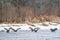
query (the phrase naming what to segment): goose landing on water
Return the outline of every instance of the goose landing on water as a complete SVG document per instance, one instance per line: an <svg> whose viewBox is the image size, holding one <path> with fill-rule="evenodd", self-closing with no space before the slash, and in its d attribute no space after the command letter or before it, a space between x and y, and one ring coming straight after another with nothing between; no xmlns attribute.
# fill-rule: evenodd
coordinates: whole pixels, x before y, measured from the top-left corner
<svg viewBox="0 0 60 40"><path fill-rule="evenodd" d="M58 29L57 28L51 29L53 28L49 29L52 31L50 32L54 32Z"/></svg>
<svg viewBox="0 0 60 40"><path fill-rule="evenodd" d="M11 29L15 32L16 32L20 29L22 28L17 28L16 30L12 28Z"/></svg>
<svg viewBox="0 0 60 40"><path fill-rule="evenodd" d="M28 27L31 29L32 33L33 31L36 32L41 28L38 27L34 28L34 30L32 27Z"/></svg>

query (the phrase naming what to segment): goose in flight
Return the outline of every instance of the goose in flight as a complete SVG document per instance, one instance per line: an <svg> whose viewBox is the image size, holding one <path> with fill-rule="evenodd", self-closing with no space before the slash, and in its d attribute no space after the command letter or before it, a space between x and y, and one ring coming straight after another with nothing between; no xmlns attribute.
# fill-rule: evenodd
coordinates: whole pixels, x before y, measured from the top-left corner
<svg viewBox="0 0 60 40"><path fill-rule="evenodd" d="M37 27L33 30L36 32L41 28Z"/></svg>
<svg viewBox="0 0 60 40"><path fill-rule="evenodd" d="M32 31L36 32L41 28L37 27L33 29L32 27L29 27L31 30Z"/></svg>
<svg viewBox="0 0 60 40"><path fill-rule="evenodd" d="M12 28L11 29L15 32L16 32L20 29L22 28L17 28L16 30Z"/></svg>
<svg viewBox="0 0 60 40"><path fill-rule="evenodd" d="M28 28L32 30L30 31L34 31L35 30L31 27Z"/></svg>
<svg viewBox="0 0 60 40"><path fill-rule="evenodd" d="M11 28L7 29L8 28L4 28L8 34Z"/></svg>
<svg viewBox="0 0 60 40"><path fill-rule="evenodd" d="M57 28L51 29L53 28L49 29L52 31L50 32L54 32L58 29Z"/></svg>

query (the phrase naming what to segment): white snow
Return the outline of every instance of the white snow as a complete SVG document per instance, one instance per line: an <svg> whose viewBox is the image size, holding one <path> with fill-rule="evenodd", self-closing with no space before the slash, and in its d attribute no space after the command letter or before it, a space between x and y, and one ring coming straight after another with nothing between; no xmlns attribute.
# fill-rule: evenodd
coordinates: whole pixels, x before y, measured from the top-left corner
<svg viewBox="0 0 60 40"><path fill-rule="evenodd" d="M3 30L4 30L4 28L10 29L8 28L12 27L13 29L22 28L19 30L30 30L29 27L35 28L35 27L39 27L41 29L45 29L56 28L60 29L60 24L49 22L43 22L46 24L48 24L48 26L44 26L40 25L43 23L38 23L32 24L36 26L34 27L25 23L26 24L0 24L0 31Z"/></svg>
<svg viewBox="0 0 60 40"><path fill-rule="evenodd" d="M32 25L35 25L35 27L34 26L32 26L25 23L25 24L0 24L0 30L1 32L0 32L0 40L60 40L60 24L57 24L57 23L51 23L51 22L49 23L49 22L44 22L45 24L48 24L48 26L43 26L43 25L41 25L42 23L36 23ZM9 29L11 26L13 29L21 28L20 31L17 31L17 32L13 32L13 30L10 30L10 33L6 33L6 32L4 32L4 31L7 31L3 29L6 28ZM32 28L39 27L41 30L38 31L37 33L29 31L30 30L29 27L32 27ZM59 30L56 31L55 32L52 32L50 31L50 28L58 28ZM4 30L3 32L1 30ZM50 24L51 23L51 24ZM56 24L57 24L57 25ZM46 30L47 29L47 30ZM27 30L27 31L26 31Z"/></svg>

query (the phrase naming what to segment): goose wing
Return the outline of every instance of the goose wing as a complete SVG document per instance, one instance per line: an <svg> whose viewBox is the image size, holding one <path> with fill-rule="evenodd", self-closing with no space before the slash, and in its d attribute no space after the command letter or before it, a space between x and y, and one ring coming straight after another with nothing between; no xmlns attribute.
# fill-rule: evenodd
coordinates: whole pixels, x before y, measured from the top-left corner
<svg viewBox="0 0 60 40"><path fill-rule="evenodd" d="M5 28L3 29L7 30L9 29Z"/></svg>
<svg viewBox="0 0 60 40"><path fill-rule="evenodd" d="M37 27L33 30L39 30L41 28Z"/></svg>
<svg viewBox="0 0 60 40"><path fill-rule="evenodd" d="M28 27L33 31L35 30L31 27Z"/></svg>

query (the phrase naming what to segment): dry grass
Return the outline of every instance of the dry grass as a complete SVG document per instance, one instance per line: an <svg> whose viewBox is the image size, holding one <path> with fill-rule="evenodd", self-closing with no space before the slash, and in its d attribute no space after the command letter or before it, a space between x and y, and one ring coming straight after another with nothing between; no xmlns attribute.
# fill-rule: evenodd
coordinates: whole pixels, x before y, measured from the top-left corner
<svg viewBox="0 0 60 40"><path fill-rule="evenodd" d="M43 26L46 26L47 28L48 24L44 23L40 24Z"/></svg>
<svg viewBox="0 0 60 40"><path fill-rule="evenodd" d="M31 26L35 27L35 25L27 20L27 21L24 22Z"/></svg>
<svg viewBox="0 0 60 40"><path fill-rule="evenodd" d="M51 15L51 16L44 15L42 16L37 16L33 18L31 17L30 16L25 18L25 22L29 24L30 25L31 24L32 26L32 23L36 23L43 22L47 21L56 23L60 23L60 17ZM22 18L23 19L22 17L18 17L17 20L19 21L7 22L1 22L4 23L22 23L23 22ZM44 24L43 23L43 25L44 25Z"/></svg>
<svg viewBox="0 0 60 40"><path fill-rule="evenodd" d="M28 21L32 23L44 22L47 21L56 23L60 23L60 17L52 15L50 16L44 15L42 16L37 16L32 19L31 17L27 18L27 22Z"/></svg>
<svg viewBox="0 0 60 40"><path fill-rule="evenodd" d="M49 15L49 20L52 22L56 23L60 23L60 17L56 16L52 16L54 15L50 16Z"/></svg>
<svg viewBox="0 0 60 40"><path fill-rule="evenodd" d="M39 17L33 17L35 18L28 17L28 19L27 17L25 21L30 21L28 22L35 23L40 22Z"/></svg>
<svg viewBox="0 0 60 40"><path fill-rule="evenodd" d="M17 23L22 23L23 21L22 22L22 17L18 17L17 20L18 20Z"/></svg>

